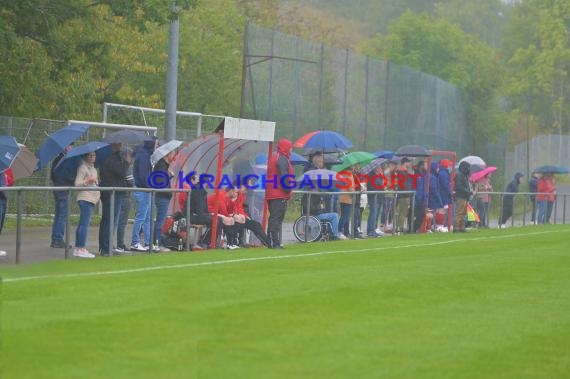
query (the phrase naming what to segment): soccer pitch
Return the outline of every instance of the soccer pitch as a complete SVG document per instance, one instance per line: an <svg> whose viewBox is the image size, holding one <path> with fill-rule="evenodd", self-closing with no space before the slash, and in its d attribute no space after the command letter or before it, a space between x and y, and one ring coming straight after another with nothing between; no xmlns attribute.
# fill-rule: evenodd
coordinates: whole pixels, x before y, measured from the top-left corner
<svg viewBox="0 0 570 379"><path fill-rule="evenodd" d="M90 260L51 261L43 264L2 267L2 378L418 378L570 378L570 226L549 226L498 230L489 230L463 234L414 235L380 239L292 245L281 251L261 249L191 253L173 253Z"/></svg>

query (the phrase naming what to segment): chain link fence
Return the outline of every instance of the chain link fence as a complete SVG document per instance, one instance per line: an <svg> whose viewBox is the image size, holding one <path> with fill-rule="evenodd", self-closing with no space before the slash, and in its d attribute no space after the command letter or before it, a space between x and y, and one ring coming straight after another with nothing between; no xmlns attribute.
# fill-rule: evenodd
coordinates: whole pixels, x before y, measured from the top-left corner
<svg viewBox="0 0 570 379"><path fill-rule="evenodd" d="M244 47L244 70L241 117L277 121L277 138L284 137L295 140L310 131L321 129L334 130L342 133L352 140L356 150L374 151L380 149L392 150L407 144L419 144L432 149L457 151L459 156L469 153L469 139L467 131L466 112L462 92L456 87L438 78L411 68L310 42L272 30L265 29L249 24L246 31Z"/></svg>

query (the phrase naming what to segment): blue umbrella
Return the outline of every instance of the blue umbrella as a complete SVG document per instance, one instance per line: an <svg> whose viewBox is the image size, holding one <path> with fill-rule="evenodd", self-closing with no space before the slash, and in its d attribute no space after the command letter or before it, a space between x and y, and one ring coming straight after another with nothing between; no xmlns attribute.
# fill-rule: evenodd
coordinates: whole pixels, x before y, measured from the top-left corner
<svg viewBox="0 0 570 379"><path fill-rule="evenodd" d="M58 130L47 137L37 151L35 155L39 158L36 170L39 170L45 167L67 147L81 137L89 129L90 125L86 124L72 124Z"/></svg>
<svg viewBox="0 0 570 379"><path fill-rule="evenodd" d="M96 141L93 141L69 150L65 156L61 160L55 168L54 171L58 176L70 178L75 177L75 176L83 155L90 153L95 151L97 155L95 163L95 167L100 167L112 152L112 148L108 143Z"/></svg>
<svg viewBox="0 0 570 379"><path fill-rule="evenodd" d="M562 174L566 174L570 173L569 169L562 166L552 165L544 165L534 170L535 173L543 173Z"/></svg>
<svg viewBox="0 0 570 379"><path fill-rule="evenodd" d="M308 160L299 154L292 152L291 155L290 160L292 165L303 165L308 163ZM266 165L267 163L267 154L263 153L260 153L255 156L254 164L257 165Z"/></svg>
<svg viewBox="0 0 570 379"><path fill-rule="evenodd" d="M20 147L17 142L15 138L11 136L0 136L0 150L2 152L0 156L0 172L2 172L9 168L12 164L16 157L20 151Z"/></svg>
<svg viewBox="0 0 570 379"><path fill-rule="evenodd" d="M394 152L386 150L379 150L373 153L373 155L374 155L378 158L392 159L394 156Z"/></svg>
<svg viewBox="0 0 570 379"><path fill-rule="evenodd" d="M352 148L353 146L352 142L342 134L332 131L323 130L311 132L298 139L293 145L294 148L317 149L324 151L335 151Z"/></svg>

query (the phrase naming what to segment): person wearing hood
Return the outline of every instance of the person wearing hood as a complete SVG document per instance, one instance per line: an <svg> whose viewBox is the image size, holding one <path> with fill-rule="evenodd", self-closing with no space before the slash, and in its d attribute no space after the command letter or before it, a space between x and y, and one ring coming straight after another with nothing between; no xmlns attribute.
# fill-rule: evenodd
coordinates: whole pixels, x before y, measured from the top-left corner
<svg viewBox="0 0 570 379"><path fill-rule="evenodd" d="M282 139L278 142L277 151L271 157L268 163L265 198L268 204L269 213L268 224L268 236L272 243L272 248L282 248L281 244L282 240L282 226L287 208L288 201L292 195L292 188L287 188L282 185L294 180L293 176L290 180L282 178L287 175L293 175L294 172L290 160L292 148L292 142L286 139Z"/></svg>
<svg viewBox="0 0 570 379"><path fill-rule="evenodd" d="M507 194L503 195L502 206L502 210L501 215L499 221L499 228L503 229L506 228L506 223L513 213L514 198L515 194L519 192L520 180L524 175L518 171L514 176L513 180L508 184L505 190Z"/></svg>
<svg viewBox="0 0 570 379"><path fill-rule="evenodd" d="M470 164L464 161L460 163L458 173L455 177L455 200L456 204L455 209L455 215L453 228L453 232L465 232L464 220L467 213L467 205L472 193L471 185L469 181L470 169Z"/></svg>
<svg viewBox="0 0 570 379"><path fill-rule="evenodd" d="M136 204L136 211L131 241L131 250L145 252L149 250L150 246L150 220L151 192L134 191L134 196ZM136 150L133 165L133 174L136 188L150 188L148 178L152 171L151 156L155 149L156 139L148 140ZM141 244L140 237L141 230L143 231L144 237L144 244Z"/></svg>
<svg viewBox="0 0 570 379"><path fill-rule="evenodd" d="M428 194L428 208L434 212L435 226L436 230L442 230L444 221L443 204L440 195L438 177L439 169L440 165L436 162L431 162L430 167L429 187Z"/></svg>

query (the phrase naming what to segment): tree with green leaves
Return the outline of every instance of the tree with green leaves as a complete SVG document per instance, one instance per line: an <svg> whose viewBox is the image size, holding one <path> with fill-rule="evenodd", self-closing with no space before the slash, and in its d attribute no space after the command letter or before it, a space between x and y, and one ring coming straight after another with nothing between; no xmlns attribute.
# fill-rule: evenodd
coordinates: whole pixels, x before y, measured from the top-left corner
<svg viewBox="0 0 570 379"><path fill-rule="evenodd" d="M499 107L499 91L503 75L498 52L475 36L467 34L458 27L444 20L435 18L426 14L418 14L408 11L390 25L390 32L385 36L379 34L364 44L362 49L366 54L420 70L443 79L455 85L464 91L468 112L468 121L474 149L488 141L492 141L505 132L504 114Z"/></svg>
<svg viewBox="0 0 570 379"><path fill-rule="evenodd" d="M542 130L566 133L570 132L570 106L567 98L570 93L570 0L528 0L515 7L512 20L505 33L505 58L509 73L506 88L514 112L528 112L539 121Z"/></svg>

